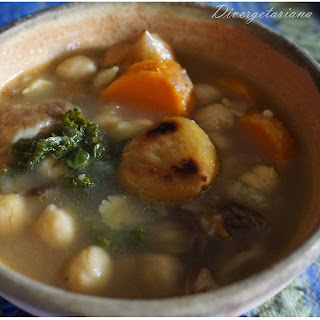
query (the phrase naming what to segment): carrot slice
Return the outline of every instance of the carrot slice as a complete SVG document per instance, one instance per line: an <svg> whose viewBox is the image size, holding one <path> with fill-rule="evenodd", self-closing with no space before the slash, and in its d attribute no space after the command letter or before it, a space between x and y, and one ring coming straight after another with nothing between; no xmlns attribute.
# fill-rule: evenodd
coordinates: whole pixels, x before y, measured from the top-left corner
<svg viewBox="0 0 320 320"><path fill-rule="evenodd" d="M193 85L186 72L178 63L172 60L148 60L133 65L126 72L103 91L100 96L100 101L111 101L131 107L137 110L150 112L163 115L169 115L184 116L192 108L194 100L193 95Z"/></svg>
<svg viewBox="0 0 320 320"><path fill-rule="evenodd" d="M228 94L244 101L250 106L254 105L256 101L256 96L254 91L250 85L244 80L236 77L235 76L229 77L225 76L217 79L214 82L215 85L222 89L222 90L227 92Z"/></svg>
<svg viewBox="0 0 320 320"><path fill-rule="evenodd" d="M280 170L286 166L288 161L293 157L296 151L296 146L294 141L290 134L284 126L283 123L274 117L269 117L259 113L254 113L243 116L240 120L240 123L243 129L250 134L253 139L268 159L274 163Z"/></svg>

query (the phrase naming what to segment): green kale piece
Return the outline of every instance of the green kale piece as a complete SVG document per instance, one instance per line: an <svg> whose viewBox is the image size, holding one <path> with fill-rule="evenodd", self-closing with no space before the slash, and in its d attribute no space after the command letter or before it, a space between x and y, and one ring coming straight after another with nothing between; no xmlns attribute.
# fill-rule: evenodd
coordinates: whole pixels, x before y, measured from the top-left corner
<svg viewBox="0 0 320 320"><path fill-rule="evenodd" d="M93 178L85 174L81 174L76 177L65 177L65 182L66 180L67 185L73 188L86 188L91 187L95 185L95 182Z"/></svg>
<svg viewBox="0 0 320 320"><path fill-rule="evenodd" d="M130 232L127 241L127 247L138 248L143 246L146 238L146 231L144 230L145 229L141 227L135 229Z"/></svg>
<svg viewBox="0 0 320 320"><path fill-rule="evenodd" d="M97 239L98 244L107 249L113 252L118 252L119 250L119 246L108 238L107 237L99 236Z"/></svg>
<svg viewBox="0 0 320 320"><path fill-rule="evenodd" d="M21 139L12 146L11 152L14 157L13 166L26 169L30 169L46 155L51 154L54 158L63 162L73 169L78 170L88 167L95 159L108 160L109 148L107 140L103 138L103 134L96 123L83 117L81 110L77 107L66 112L62 117L62 122L50 136L37 139Z"/></svg>
<svg viewBox="0 0 320 320"><path fill-rule="evenodd" d="M130 231L117 231L116 233L110 232L107 234L103 230L99 228L95 225L90 225L89 229L92 233L94 241L101 246L110 251L115 252L127 252L131 250L135 250L141 248L145 245L146 231L142 227L134 229Z"/></svg>

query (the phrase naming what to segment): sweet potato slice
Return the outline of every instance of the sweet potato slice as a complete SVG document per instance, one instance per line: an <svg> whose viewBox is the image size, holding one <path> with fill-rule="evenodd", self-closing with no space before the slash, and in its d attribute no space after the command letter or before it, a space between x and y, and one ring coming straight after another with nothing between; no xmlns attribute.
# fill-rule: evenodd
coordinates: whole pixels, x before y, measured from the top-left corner
<svg viewBox="0 0 320 320"><path fill-rule="evenodd" d="M214 83L215 85L230 95L237 99L239 99L245 102L250 106L254 105L257 99L256 94L252 88L252 86L250 85L244 80L240 78L233 76L232 77L228 76L224 76L215 80Z"/></svg>
<svg viewBox="0 0 320 320"><path fill-rule="evenodd" d="M171 48L168 43L167 43L156 34L146 31L142 31L125 40L118 43L108 49L104 56L102 60L102 65L106 67L111 67L115 65L121 65L127 67L135 63L140 62L147 60L155 60L170 59L175 60L174 54Z"/></svg>
<svg viewBox="0 0 320 320"><path fill-rule="evenodd" d="M278 169L284 169L287 163L294 155L296 151L296 146L294 141L287 129L284 127L283 123L274 117L269 117L259 113L255 113L246 115L240 119L240 123L243 129L250 134L252 138L260 148L267 158L275 164Z"/></svg>
<svg viewBox="0 0 320 320"><path fill-rule="evenodd" d="M158 60L156 61L150 60L135 64L126 72L103 91L100 96L100 101L111 101L125 105L136 109L142 111L150 112L161 115L169 115L184 116L192 108L194 100L193 93L193 85L186 72L178 63L172 60Z"/></svg>

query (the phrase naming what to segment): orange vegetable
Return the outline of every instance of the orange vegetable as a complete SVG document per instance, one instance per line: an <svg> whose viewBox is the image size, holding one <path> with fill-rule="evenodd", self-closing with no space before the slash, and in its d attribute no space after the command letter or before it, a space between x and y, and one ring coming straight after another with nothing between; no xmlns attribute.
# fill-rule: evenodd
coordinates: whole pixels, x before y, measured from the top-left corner
<svg viewBox="0 0 320 320"><path fill-rule="evenodd" d="M101 101L107 100L122 104L137 110L151 112L163 115L169 115L184 116L192 108L194 100L193 93L193 85L186 72L178 63L172 60L158 60L156 61L150 60L134 64L132 67L103 91L100 96Z"/></svg>
<svg viewBox="0 0 320 320"><path fill-rule="evenodd" d="M217 216L213 215L208 215L207 218L208 224L209 222L210 227L214 227L215 229L216 234L222 239L227 239L231 237L230 233L226 230L222 221Z"/></svg>
<svg viewBox="0 0 320 320"><path fill-rule="evenodd" d="M238 99L240 99L247 103L251 106L255 104L256 100L256 95L252 88L252 86L248 84L242 79L238 78L234 76L230 77L226 77L217 78L214 82L214 84L224 91Z"/></svg>
<svg viewBox="0 0 320 320"><path fill-rule="evenodd" d="M246 115L240 119L240 123L243 129L248 132L267 158L275 164L277 168L281 170L286 166L288 161L293 157L296 151L295 143L290 134L284 126L282 122L275 118L266 116L260 113L255 113Z"/></svg>

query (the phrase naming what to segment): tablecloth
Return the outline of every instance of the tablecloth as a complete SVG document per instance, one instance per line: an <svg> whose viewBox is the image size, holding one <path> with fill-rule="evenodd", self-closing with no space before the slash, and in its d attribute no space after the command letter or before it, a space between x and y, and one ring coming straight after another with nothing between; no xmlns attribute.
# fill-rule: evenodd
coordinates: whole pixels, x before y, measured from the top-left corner
<svg viewBox="0 0 320 320"><path fill-rule="evenodd" d="M320 4L302 3L283 3L261 2L257 3L251 2L229 2L225 3L221 2L210 2L215 5L225 5L230 9L237 12L244 12L252 17L255 12L260 13L264 12L263 17L254 19L259 21L278 31L301 47L308 51L314 58L320 61L320 24L318 21L320 9ZM263 316L274 317L287 316L320 317L320 257L316 262L311 265L299 276L278 294L263 304L243 315L244 317L253 316ZM47 2L27 3L9 2L11 3L0 2L0 27L31 13L51 7L59 4L62 2ZM0 316L31 316L13 305L4 299L0 297ZM287 18L271 17L271 12L289 12L312 12L311 17L301 18ZM269 17L265 14L271 9Z"/></svg>

